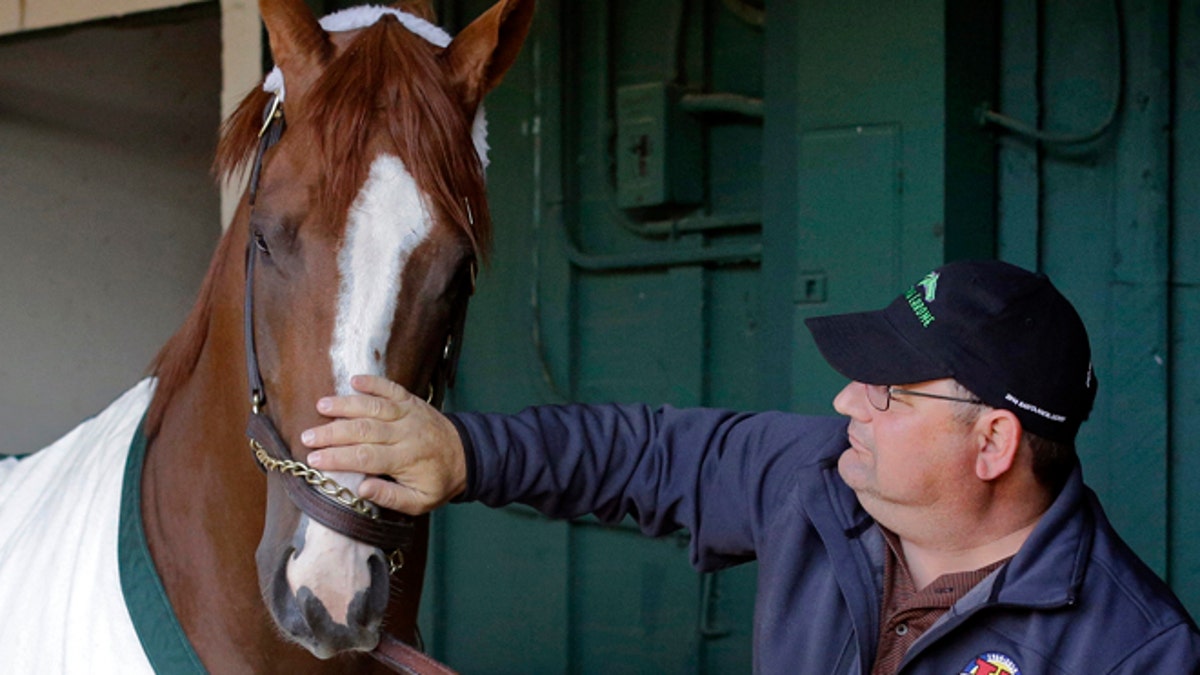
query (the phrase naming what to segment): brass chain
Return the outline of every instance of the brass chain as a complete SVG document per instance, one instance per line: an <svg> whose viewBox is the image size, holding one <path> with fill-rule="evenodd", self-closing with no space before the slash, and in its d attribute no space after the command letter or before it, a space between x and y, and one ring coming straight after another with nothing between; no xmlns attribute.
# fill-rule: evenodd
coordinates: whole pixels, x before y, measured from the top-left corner
<svg viewBox="0 0 1200 675"><path fill-rule="evenodd" d="M363 515L374 519L378 519L378 509L373 503L358 496L352 490L341 485L320 471L300 462L292 460L279 460L270 456L262 445L251 439L250 444L258 461L267 469L299 477L323 494Z"/></svg>
<svg viewBox="0 0 1200 675"><path fill-rule="evenodd" d="M252 438L249 442L257 461L267 469L299 477L325 495L363 515L374 519L378 518L378 508L373 503L358 496L352 491L321 472L301 462L293 460L279 460L270 456L262 445ZM402 550L398 548L388 556L389 574L394 574L404 566L405 558Z"/></svg>

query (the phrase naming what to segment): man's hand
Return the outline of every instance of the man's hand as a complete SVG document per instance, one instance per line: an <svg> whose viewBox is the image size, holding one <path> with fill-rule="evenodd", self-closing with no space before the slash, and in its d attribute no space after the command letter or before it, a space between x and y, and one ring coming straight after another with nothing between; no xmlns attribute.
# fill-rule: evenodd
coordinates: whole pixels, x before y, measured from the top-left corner
<svg viewBox="0 0 1200 675"><path fill-rule="evenodd" d="M302 443L315 450L306 458L310 465L323 471L346 471L376 476L389 475L396 483L369 476L359 487L359 495L383 507L415 515L427 512L444 504L466 489L466 472L464 452L456 427L437 410L399 385L381 377L360 375L352 378L351 385L360 394L319 399L316 410L335 420L301 434Z"/></svg>

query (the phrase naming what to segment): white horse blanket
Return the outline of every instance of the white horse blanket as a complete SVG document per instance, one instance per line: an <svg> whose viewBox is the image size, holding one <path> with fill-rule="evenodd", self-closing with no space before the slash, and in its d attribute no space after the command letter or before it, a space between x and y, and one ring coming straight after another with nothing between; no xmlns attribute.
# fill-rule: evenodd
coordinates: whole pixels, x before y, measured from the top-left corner
<svg viewBox="0 0 1200 675"><path fill-rule="evenodd" d="M123 673L186 672L203 670L170 609L146 547L140 515L140 475L145 446L139 427L154 389L154 381L148 378L129 390L98 415L86 421L52 445L23 459L0 459L0 646L0 673Z"/></svg>

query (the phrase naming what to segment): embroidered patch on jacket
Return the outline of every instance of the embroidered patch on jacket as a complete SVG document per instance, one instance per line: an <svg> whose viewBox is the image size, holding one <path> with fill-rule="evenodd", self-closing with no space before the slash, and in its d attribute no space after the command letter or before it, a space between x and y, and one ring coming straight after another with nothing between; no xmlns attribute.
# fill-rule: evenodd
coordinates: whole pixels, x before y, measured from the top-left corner
<svg viewBox="0 0 1200 675"><path fill-rule="evenodd" d="M960 670L960 675L1020 675L1020 669L1014 660L1006 655L996 652L987 652L978 656Z"/></svg>

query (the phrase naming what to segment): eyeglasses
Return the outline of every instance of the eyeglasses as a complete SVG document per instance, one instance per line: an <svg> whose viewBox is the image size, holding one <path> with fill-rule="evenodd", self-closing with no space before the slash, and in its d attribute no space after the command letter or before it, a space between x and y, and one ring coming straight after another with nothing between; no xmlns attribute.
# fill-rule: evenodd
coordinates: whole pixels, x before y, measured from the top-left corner
<svg viewBox="0 0 1200 675"><path fill-rule="evenodd" d="M911 390L888 385L864 384L869 402L877 411L887 411L895 393L913 396L972 404L983 404L984 402L977 398L964 398Z"/></svg>

